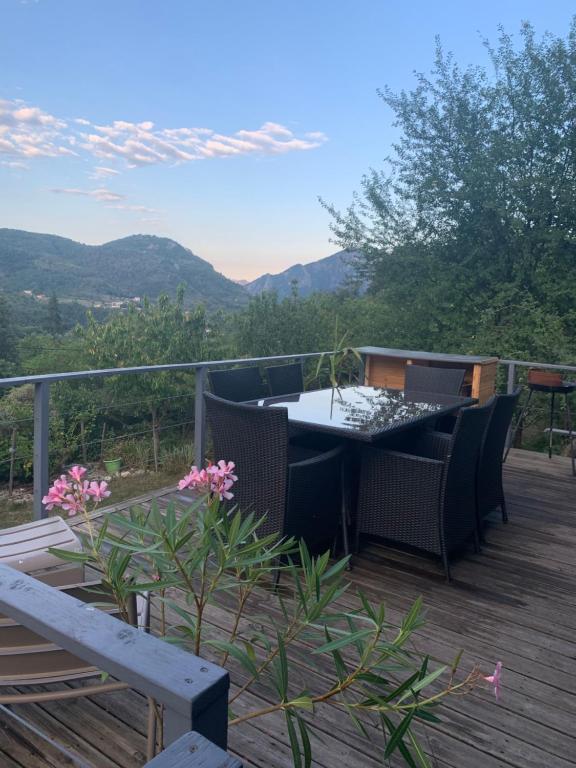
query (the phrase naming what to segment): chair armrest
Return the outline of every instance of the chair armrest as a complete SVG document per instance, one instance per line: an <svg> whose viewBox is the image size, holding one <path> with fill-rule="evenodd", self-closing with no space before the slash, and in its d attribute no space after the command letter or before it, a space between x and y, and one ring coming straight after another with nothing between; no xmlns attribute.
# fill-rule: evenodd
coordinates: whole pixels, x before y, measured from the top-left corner
<svg viewBox="0 0 576 768"><path fill-rule="evenodd" d="M318 453L316 452L311 456L312 450L307 448L306 448L301 452L307 457L300 460L291 462L289 465L289 470L306 470L308 467L312 469L320 464L338 459L344 454L344 446L338 446L330 450Z"/></svg>
<svg viewBox="0 0 576 768"><path fill-rule="evenodd" d="M429 430L423 433L418 444L418 450L423 456L445 462L448 456L452 438L450 434L438 431Z"/></svg>

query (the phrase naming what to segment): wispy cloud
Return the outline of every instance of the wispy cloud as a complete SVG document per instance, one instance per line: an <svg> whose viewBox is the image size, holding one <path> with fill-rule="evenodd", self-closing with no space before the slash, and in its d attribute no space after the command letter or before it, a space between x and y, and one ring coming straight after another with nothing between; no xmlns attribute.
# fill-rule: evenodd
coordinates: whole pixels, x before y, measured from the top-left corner
<svg viewBox="0 0 576 768"><path fill-rule="evenodd" d="M120 174L120 171L112 168L100 166L96 166L91 174L90 178L97 179L107 178L115 176Z"/></svg>
<svg viewBox="0 0 576 768"><path fill-rule="evenodd" d="M110 125L93 126L94 131L83 135L83 148L98 158L123 161L130 167L164 163L175 164L211 158L250 154L277 155L290 152L314 149L326 141L326 136L318 131L298 138L290 129L273 122L267 122L255 130L240 130L229 136L206 128L156 128L152 122L132 123L124 121L116 121Z"/></svg>
<svg viewBox="0 0 576 768"><path fill-rule="evenodd" d="M166 128L158 127L151 121L133 122L117 120L105 125L94 124L82 116L65 120L15 98L15 100L0 100L0 155L16 158L79 156L109 161L94 167L93 178L105 178L116 175L120 169L159 164L176 165L193 161L244 155L278 155L317 148L328 140L322 132L314 131L298 135L285 126L274 122L266 122L257 129L241 129L229 134L203 127L186 127Z"/></svg>
<svg viewBox="0 0 576 768"><path fill-rule="evenodd" d="M125 195L114 192L106 188L99 188L91 190L88 190L76 188L52 188L50 191L57 194L80 196L93 198L99 202L112 202L121 200L125 198Z"/></svg>
<svg viewBox="0 0 576 768"><path fill-rule="evenodd" d="M68 127L66 122L36 107L30 107L20 100L0 100L0 155L6 155L12 158L24 158L29 159L41 157L56 157L75 154L63 137Z"/></svg>

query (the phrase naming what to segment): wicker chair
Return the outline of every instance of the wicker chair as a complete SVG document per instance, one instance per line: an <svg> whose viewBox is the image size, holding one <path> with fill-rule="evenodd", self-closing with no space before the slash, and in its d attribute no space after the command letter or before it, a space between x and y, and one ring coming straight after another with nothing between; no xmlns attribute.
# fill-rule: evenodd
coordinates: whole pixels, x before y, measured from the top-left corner
<svg viewBox="0 0 576 768"><path fill-rule="evenodd" d="M404 391L411 394L417 392L433 393L449 395L459 395L463 384L465 372L464 369L454 369L413 365L408 365L405 370L405 380Z"/></svg>
<svg viewBox="0 0 576 768"><path fill-rule="evenodd" d="M343 448L339 447L323 453L289 444L287 409L279 407L264 407L233 403L206 393L205 398L207 417L211 432L215 458L235 461L238 480L234 487L234 498L231 503L247 514L251 512L260 517L266 516L258 530L263 535L278 533L282 536L302 538L313 551L319 551L320 546L333 545L344 516L341 485L341 467Z"/></svg>
<svg viewBox="0 0 576 768"><path fill-rule="evenodd" d="M479 407L463 408L458 415L454 432L450 434L431 431L415 435L414 453L404 453L368 447L363 450L360 480L356 548L361 534L373 535L437 555L442 558L447 580L450 580L449 556L472 539L478 549L476 505L476 480L478 461L483 438L492 410L492 404Z"/></svg>
<svg viewBox="0 0 576 768"><path fill-rule="evenodd" d="M506 439L521 392L519 387L514 393L506 395L495 395L487 404L492 404L493 408L483 441L479 461L477 485L477 506L479 533L481 534L484 520L489 514L499 507L501 509L503 522L507 522L508 518L502 480L502 465Z"/></svg>
<svg viewBox="0 0 576 768"><path fill-rule="evenodd" d="M293 364L267 367L266 370L271 396L277 396L294 394L304 392L303 372L301 363L298 362Z"/></svg>
<svg viewBox="0 0 576 768"><path fill-rule="evenodd" d="M267 388L261 377L259 369L254 366L248 367L209 371L210 388L213 394L221 398L234 402L244 402L264 398L269 395Z"/></svg>

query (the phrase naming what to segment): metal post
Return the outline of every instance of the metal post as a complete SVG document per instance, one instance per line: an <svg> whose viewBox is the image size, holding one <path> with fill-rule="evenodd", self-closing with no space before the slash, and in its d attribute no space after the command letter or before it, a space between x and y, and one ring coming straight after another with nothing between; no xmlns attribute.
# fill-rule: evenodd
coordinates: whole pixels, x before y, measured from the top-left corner
<svg viewBox="0 0 576 768"><path fill-rule="evenodd" d="M514 392L516 375L515 371L516 367L514 363L509 363L508 366L507 389L507 394L511 394Z"/></svg>
<svg viewBox="0 0 576 768"><path fill-rule="evenodd" d="M47 494L49 485L49 456L48 452L49 438L49 382L37 382L34 386L34 435L33 458L33 506L34 520L48 516L42 504L42 497Z"/></svg>
<svg viewBox="0 0 576 768"><path fill-rule="evenodd" d="M359 363L358 384L363 387L366 383L365 380L365 369L366 355L362 353L360 359Z"/></svg>
<svg viewBox="0 0 576 768"><path fill-rule="evenodd" d="M202 467L205 461L206 447L206 434L205 413L204 394L206 386L206 380L207 368L203 366L196 370L195 389L195 415L194 432L195 454L195 462L197 467Z"/></svg>
<svg viewBox="0 0 576 768"><path fill-rule="evenodd" d="M507 382L507 394L513 394L515 387L516 371L516 367L514 363L508 363ZM513 431L515 432L511 423L508 429L505 445L504 454L504 461L505 461L511 446Z"/></svg>

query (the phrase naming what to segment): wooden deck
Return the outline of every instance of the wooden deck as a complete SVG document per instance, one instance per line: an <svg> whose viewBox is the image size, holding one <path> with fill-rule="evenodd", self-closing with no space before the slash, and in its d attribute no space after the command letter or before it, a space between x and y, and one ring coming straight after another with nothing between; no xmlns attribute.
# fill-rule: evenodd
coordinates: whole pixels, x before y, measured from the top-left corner
<svg viewBox="0 0 576 768"><path fill-rule="evenodd" d="M437 564L375 545L363 551L350 576L374 600L385 601L394 617L407 608L418 595L424 596L429 621L416 640L419 648L438 658L449 660L460 647L469 663L478 660L487 671L500 659L504 666L502 700L497 706L490 691L478 689L466 698L454 698L444 708L442 724L426 730L425 747L436 768L575 768L576 756L576 480L571 477L569 461L516 450L505 467L510 524L492 524L482 554L470 554L454 566L454 584L446 585ZM140 694L129 692L85 700L13 707L12 717L0 711L0 768L57 768L79 764L105 768L135 768L144 762L145 704ZM361 738L344 714L328 706L315 714L315 767L382 768L374 747ZM288 768L292 763L282 716L271 716L230 729L230 749L251 766L262 768ZM320 682L326 672L303 644L292 651L293 674L306 688ZM226 627L230 617L224 610L213 609L209 621L216 627ZM45 741L37 731L47 734L69 751L69 758ZM248 704L266 704L266 693L256 688ZM240 670L231 668L232 684L240 682ZM353 598L342 599L343 604L353 605ZM25 725L13 716L25 719L33 728ZM75 762L71 754L81 756L82 762Z"/></svg>

